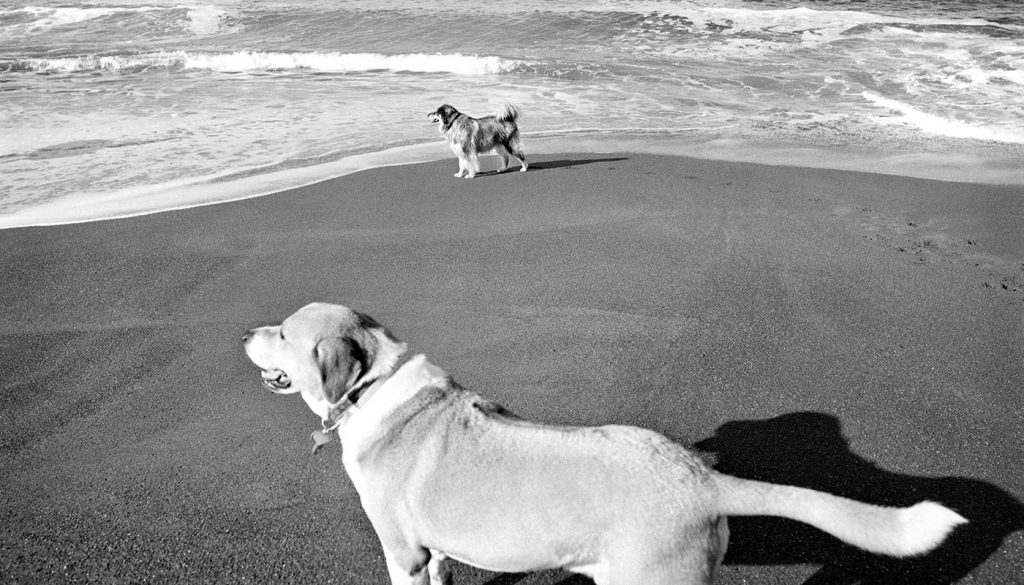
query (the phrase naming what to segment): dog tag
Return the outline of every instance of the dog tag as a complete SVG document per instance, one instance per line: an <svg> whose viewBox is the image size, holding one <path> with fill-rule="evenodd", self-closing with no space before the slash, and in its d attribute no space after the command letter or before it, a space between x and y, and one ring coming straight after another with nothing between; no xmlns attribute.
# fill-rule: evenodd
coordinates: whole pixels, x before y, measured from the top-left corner
<svg viewBox="0 0 1024 585"><path fill-rule="evenodd" d="M311 438L313 442L312 450L312 454L316 454L320 448L329 443L334 439L334 432L330 432L321 430L311 432Z"/></svg>

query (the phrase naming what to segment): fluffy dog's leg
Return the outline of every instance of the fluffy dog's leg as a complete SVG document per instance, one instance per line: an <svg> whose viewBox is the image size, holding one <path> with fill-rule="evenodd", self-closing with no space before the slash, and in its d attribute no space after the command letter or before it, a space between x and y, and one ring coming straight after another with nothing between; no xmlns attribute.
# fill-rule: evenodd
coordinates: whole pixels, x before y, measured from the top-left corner
<svg viewBox="0 0 1024 585"><path fill-rule="evenodd" d="M466 153L467 159L467 163L468 173L465 178L474 178L476 174L479 170L479 160L478 155L475 151L471 151Z"/></svg>
<svg viewBox="0 0 1024 585"><path fill-rule="evenodd" d="M514 140L514 141L510 143L510 147L509 149L512 155L516 157L521 163L521 167L520 172L524 172L527 170L528 166L524 152L522 150L521 146L518 142L518 140Z"/></svg>
<svg viewBox="0 0 1024 585"><path fill-rule="evenodd" d="M495 151L501 159L501 165L498 171L500 173L505 172L508 168L510 160L511 153L509 149L505 144L499 144L495 146Z"/></svg>
<svg viewBox="0 0 1024 585"><path fill-rule="evenodd" d="M459 166L458 172L454 174L454 177L459 178L463 177L467 171L468 164L464 156L460 153L458 156Z"/></svg>

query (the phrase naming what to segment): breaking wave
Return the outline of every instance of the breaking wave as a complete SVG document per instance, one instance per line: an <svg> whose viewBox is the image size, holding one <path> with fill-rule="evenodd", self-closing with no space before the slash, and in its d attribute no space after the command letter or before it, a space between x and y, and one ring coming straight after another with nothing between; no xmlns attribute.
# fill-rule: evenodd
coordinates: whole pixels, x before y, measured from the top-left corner
<svg viewBox="0 0 1024 585"><path fill-rule="evenodd" d="M241 30L245 28L232 20L233 11L214 5L183 5L179 6L121 6L51 7L29 6L5 10L0 9L0 37L21 38L51 34L56 31L70 32L76 27L113 28L137 26L141 23L147 22L156 30L170 26L183 29L195 36L211 35L228 30Z"/></svg>
<svg viewBox="0 0 1024 585"><path fill-rule="evenodd" d="M1015 144L1024 144L1024 135L1005 128L974 124L931 114L905 103L865 91L861 97L880 107L888 109L893 114L899 115L891 120L896 123L905 123L916 127L926 133L948 137L992 141Z"/></svg>
<svg viewBox="0 0 1024 585"><path fill-rule="evenodd" d="M382 71L428 73L448 73L464 75L492 75L512 72L523 66L524 62L492 56L478 56L457 54L406 54L388 55L376 53L333 53L317 52L295 53L240 51L228 53L195 53L174 51L135 55L88 56L0 61L0 71L50 73L73 73L95 71L126 73L154 70L200 70L232 73L262 71L365 72Z"/></svg>

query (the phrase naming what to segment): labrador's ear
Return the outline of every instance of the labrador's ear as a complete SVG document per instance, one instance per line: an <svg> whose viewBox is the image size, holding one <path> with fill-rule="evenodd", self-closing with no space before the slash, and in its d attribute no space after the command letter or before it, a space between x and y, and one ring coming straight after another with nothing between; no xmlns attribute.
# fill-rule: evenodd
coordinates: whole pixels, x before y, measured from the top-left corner
<svg viewBox="0 0 1024 585"><path fill-rule="evenodd" d="M314 355L319 367L326 399L333 404L338 402L348 390L355 386L369 370L372 362L372 355L360 343L349 337L338 337L321 340L314 348Z"/></svg>

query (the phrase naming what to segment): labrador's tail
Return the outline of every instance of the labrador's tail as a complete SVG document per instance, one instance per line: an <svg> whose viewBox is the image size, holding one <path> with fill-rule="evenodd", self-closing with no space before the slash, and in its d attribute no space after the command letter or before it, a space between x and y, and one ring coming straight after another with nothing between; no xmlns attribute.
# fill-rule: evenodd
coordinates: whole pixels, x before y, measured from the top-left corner
<svg viewBox="0 0 1024 585"><path fill-rule="evenodd" d="M894 508L872 505L809 489L760 482L716 474L715 480L719 490L718 509L720 514L741 516L762 515L784 517L809 524L859 548L875 553L898 557L906 557L924 554L937 547L956 526L968 522L961 515L937 503L924 501L906 508Z"/></svg>

